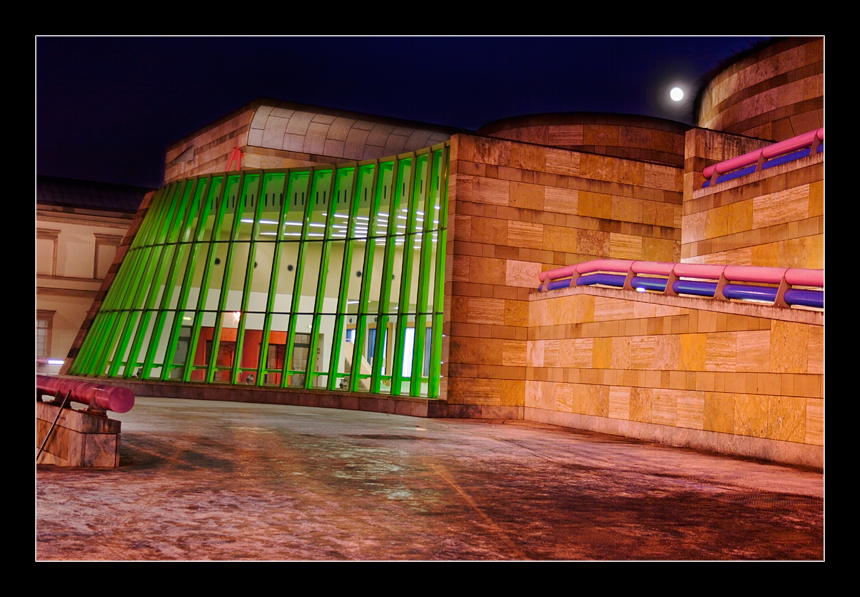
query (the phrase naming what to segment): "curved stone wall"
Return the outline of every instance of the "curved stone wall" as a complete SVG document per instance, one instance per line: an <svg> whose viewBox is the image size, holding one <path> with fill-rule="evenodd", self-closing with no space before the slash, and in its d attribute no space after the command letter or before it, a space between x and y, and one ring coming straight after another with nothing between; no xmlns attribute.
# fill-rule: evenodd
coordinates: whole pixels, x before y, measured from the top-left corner
<svg viewBox="0 0 860 597"><path fill-rule="evenodd" d="M781 141L823 126L823 38L813 38L791 38L778 42L739 60L715 76L702 92L698 116L698 127L775 141Z"/></svg>
<svg viewBox="0 0 860 597"><path fill-rule="evenodd" d="M479 135L487 136L602 155L658 163L683 168L685 134L689 127L681 123L643 116L588 113L565 113L525 116L505 119L487 124L478 130Z"/></svg>

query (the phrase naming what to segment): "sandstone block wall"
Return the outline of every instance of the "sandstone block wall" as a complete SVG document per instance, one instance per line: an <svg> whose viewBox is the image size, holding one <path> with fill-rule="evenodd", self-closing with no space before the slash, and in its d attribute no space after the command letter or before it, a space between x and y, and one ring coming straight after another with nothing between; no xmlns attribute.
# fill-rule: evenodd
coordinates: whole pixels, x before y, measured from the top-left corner
<svg viewBox="0 0 860 597"><path fill-rule="evenodd" d="M601 257L671 261L680 257L681 169L669 166L468 135L452 136L449 188L449 205L445 308L446 352L443 357L443 386L452 414L466 416L508 416L520 418L524 402L529 294L537 289L539 271Z"/></svg>
<svg viewBox="0 0 860 597"><path fill-rule="evenodd" d="M823 314L755 305L631 293L629 298L620 298L621 290L579 287L532 295L529 312L529 339L527 344L524 415L527 419L686 446L815 466L823 465Z"/></svg>

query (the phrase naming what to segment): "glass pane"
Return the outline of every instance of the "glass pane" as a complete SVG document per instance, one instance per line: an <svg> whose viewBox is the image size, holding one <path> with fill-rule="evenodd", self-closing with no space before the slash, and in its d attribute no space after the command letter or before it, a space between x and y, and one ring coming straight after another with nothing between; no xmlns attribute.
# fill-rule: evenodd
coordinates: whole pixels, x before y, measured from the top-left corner
<svg viewBox="0 0 860 597"><path fill-rule="evenodd" d="M304 270L301 282L300 291L300 298L298 308L298 312L313 312L315 307L317 284L319 277L319 271L321 260L323 243L319 241L308 242L304 242Z"/></svg>
<svg viewBox="0 0 860 597"><path fill-rule="evenodd" d="M221 316L221 327L217 342L213 342L213 348L210 352L209 358L215 361L214 375L212 379L213 383L230 383L233 364L236 355L237 339L237 334L241 317L240 312L223 312ZM217 348L217 353L211 354Z"/></svg>
<svg viewBox="0 0 860 597"><path fill-rule="evenodd" d="M220 228L217 234L217 239L223 241L228 241L232 237L234 222L236 217L237 205L241 215L241 207L239 199L239 181L240 177L236 175L227 176L227 180L225 187L220 206L223 211L223 217Z"/></svg>
<svg viewBox="0 0 860 597"><path fill-rule="evenodd" d="M275 245L275 243L256 243L251 284L248 290L247 303L246 310L264 312L266 309Z"/></svg>
<svg viewBox="0 0 860 597"><path fill-rule="evenodd" d="M329 366L332 353L334 334L335 315L323 315L318 317L318 332L316 342L315 358L313 371L319 375L314 375L312 386L316 388L324 388L327 386Z"/></svg>
<svg viewBox="0 0 860 597"><path fill-rule="evenodd" d="M284 242L279 244L278 273L276 289L276 294L274 298L274 310L280 312L287 312L291 311L292 299L300 243L296 242Z"/></svg>
<svg viewBox="0 0 860 597"><path fill-rule="evenodd" d="M304 387L309 358L311 334L313 327L313 316L309 314L300 314L296 316L296 328L293 340L292 351L292 358L290 364L290 372L287 385L290 387Z"/></svg>
<svg viewBox="0 0 860 597"><path fill-rule="evenodd" d="M264 177L260 197L263 203L260 215L256 240L261 241L276 241L280 216L283 205L286 175L282 173L267 173Z"/></svg>
<svg viewBox="0 0 860 597"><path fill-rule="evenodd" d="M148 341L158 343L155 347L155 354L152 368L149 375L148 379L160 379L162 375L162 368L165 358L169 336L169 330L172 328L175 312L170 311L163 314L157 321L150 340Z"/></svg>
<svg viewBox="0 0 860 597"><path fill-rule="evenodd" d="M238 224L238 229L236 239L245 241L250 240L254 229L257 208L259 205L258 188L259 174L246 174L244 178L243 189L241 196L241 200L237 208L240 220Z"/></svg>
<svg viewBox="0 0 860 597"><path fill-rule="evenodd" d="M180 321L177 322L176 341L170 370L167 378L171 380L181 380L184 366L188 359L188 354L191 338L193 318L193 311L186 311L181 313Z"/></svg>
<svg viewBox="0 0 860 597"><path fill-rule="evenodd" d="M288 329L290 317L286 314L276 313L271 316L269 342L267 350L264 376L262 381L263 385L280 386L286 351L286 346Z"/></svg>
<svg viewBox="0 0 860 597"><path fill-rule="evenodd" d="M348 313L357 313L359 309L359 300L362 284L366 241L362 239L352 241L352 251L350 267L347 280L347 293L345 306Z"/></svg>
<svg viewBox="0 0 860 597"><path fill-rule="evenodd" d="M179 242L189 242L194 238L193 236L197 228L201 212L204 210L205 204L206 191L208 184L208 178L202 178L198 180L194 193L194 198L192 203L189 207L188 215L186 225L180 232Z"/></svg>
<svg viewBox="0 0 860 597"><path fill-rule="evenodd" d="M345 241L332 241L328 243L329 247L328 256L328 270L325 280L323 303L317 307L319 312L332 314L337 312L338 299L342 268L344 255Z"/></svg>
<svg viewBox="0 0 860 597"><path fill-rule="evenodd" d="M256 385L257 368L259 363L260 352L262 348L262 335L265 316L261 313L248 313L244 315L245 323L245 328L243 336L242 351L239 367L239 372L237 383L249 385Z"/></svg>
<svg viewBox="0 0 860 597"><path fill-rule="evenodd" d="M232 311L241 310L245 278L248 263L249 243L245 242L234 242L232 246L232 251L229 256L231 261L229 270L230 274L230 279L227 288L227 295L225 303L225 310Z"/></svg>
<svg viewBox="0 0 860 597"><path fill-rule="evenodd" d="M220 200L220 194L223 182L223 176L217 176L212 178L204 211L200 216L205 218L202 226L200 226L197 239L201 241L207 241L211 240L218 221L219 213L219 207L223 204Z"/></svg>
<svg viewBox="0 0 860 597"><path fill-rule="evenodd" d="M209 279L206 291L206 301L203 307L207 310L217 310L221 294L221 288L224 276L228 249L228 243L213 243L210 249L210 258Z"/></svg>

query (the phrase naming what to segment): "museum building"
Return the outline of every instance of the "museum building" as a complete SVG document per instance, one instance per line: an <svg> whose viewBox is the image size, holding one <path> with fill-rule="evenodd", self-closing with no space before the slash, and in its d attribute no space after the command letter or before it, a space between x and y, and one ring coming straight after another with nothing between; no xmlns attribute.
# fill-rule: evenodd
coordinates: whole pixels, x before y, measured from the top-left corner
<svg viewBox="0 0 860 597"><path fill-rule="evenodd" d="M514 117L466 131L266 99L256 100L167 148L164 186L144 199L65 364L63 374L119 381L148 396L228 399L355 408L422 415L530 420L813 465L823 458L823 309L800 309L584 286L538 293L542 272L600 259L823 270L823 142L804 155L734 178L705 180L705 168L823 128L823 39L793 37L765 47L726 66L703 88L695 127L645 116L577 113Z"/></svg>

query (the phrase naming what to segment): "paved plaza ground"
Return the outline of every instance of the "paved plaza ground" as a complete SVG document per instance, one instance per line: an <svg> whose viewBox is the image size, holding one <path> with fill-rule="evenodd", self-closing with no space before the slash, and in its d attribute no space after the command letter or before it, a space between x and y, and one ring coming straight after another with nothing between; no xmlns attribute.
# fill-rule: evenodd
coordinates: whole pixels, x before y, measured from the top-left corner
<svg viewBox="0 0 860 597"><path fill-rule="evenodd" d="M121 467L107 470L77 469L45 465L36 466L36 560L822 560L824 556L824 485L822 472L525 422L417 418L356 411L142 397L129 413L111 416L122 421Z"/></svg>

